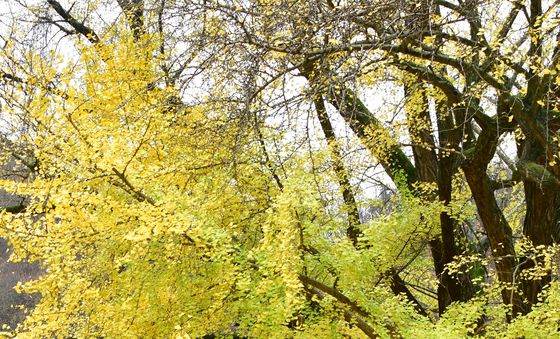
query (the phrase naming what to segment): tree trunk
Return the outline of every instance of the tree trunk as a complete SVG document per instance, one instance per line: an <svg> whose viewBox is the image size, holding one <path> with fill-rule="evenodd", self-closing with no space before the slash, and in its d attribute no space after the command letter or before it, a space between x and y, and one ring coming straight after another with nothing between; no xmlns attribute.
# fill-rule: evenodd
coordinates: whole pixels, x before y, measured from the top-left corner
<svg viewBox="0 0 560 339"><path fill-rule="evenodd" d="M421 110L417 112L417 117L410 116L419 107L412 107L408 115L409 133L412 140L412 146L416 169L418 173L419 181L437 184L437 196L431 197L431 200L440 200L446 205L451 201L452 183L452 177L457 171L458 167L454 165L455 156L440 155L439 160L435 151L436 147L427 99L424 93L414 93L414 91L423 91L422 84L417 81L416 89L408 85L404 85L405 99L410 99L414 96L421 95L420 100L414 100L415 105L421 104ZM472 298L474 291L470 277L466 274L454 276L445 271L445 266L453 261L455 256L461 252L456 245L455 232L456 224L447 213L443 212L440 216L441 238L430 241L430 246L436 275L439 281L438 288L438 308L439 314L443 314L444 310L454 301L465 301ZM438 105L438 116L445 116L446 105ZM452 130L453 126L446 126L446 129ZM446 137L443 142L452 141Z"/></svg>
<svg viewBox="0 0 560 339"><path fill-rule="evenodd" d="M488 237L497 272L498 278L505 286L502 292L503 303L512 305L513 316L525 312L525 306L516 288L520 282L516 273L518 269L513 240L512 231L496 200L490 179L487 174L487 167L495 152L499 135L495 126L488 125L482 130L477 140L475 148L466 151L467 157L462 166L479 214Z"/></svg>
<svg viewBox="0 0 560 339"><path fill-rule="evenodd" d="M549 246L560 241L560 189L552 182L544 180L540 183L533 180L526 180L523 182L524 186L526 205L526 213L523 228L523 234L531 241L534 246L542 245ZM538 301L537 297L544 286L550 283L550 273L538 278L522 279L522 287L524 296L527 300L528 305L527 312ZM546 167L546 155L544 150L532 140L528 138L523 145L523 149L521 157L524 159ZM521 258L521 267L523 270L532 268L542 263L542 262L527 258Z"/></svg>

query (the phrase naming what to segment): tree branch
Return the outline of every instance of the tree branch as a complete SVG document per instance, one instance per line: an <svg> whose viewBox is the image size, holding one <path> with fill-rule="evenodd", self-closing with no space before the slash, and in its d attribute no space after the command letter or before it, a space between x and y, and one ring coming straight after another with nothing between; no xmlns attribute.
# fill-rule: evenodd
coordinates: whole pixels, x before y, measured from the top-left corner
<svg viewBox="0 0 560 339"><path fill-rule="evenodd" d="M146 201L150 204L154 206L155 206L155 202L152 198L145 195L142 191L135 188L126 177L123 173L119 172L117 169L113 167L112 170L115 174L128 188L135 196L137 200L141 202Z"/></svg>
<svg viewBox="0 0 560 339"><path fill-rule="evenodd" d="M351 324L355 322L357 327L367 336L370 338L378 338L380 337L371 326L366 323L362 318L358 316L354 313L344 308L343 307L344 317L347 322ZM326 294L316 287L310 286L307 291L317 295L320 299L324 298Z"/></svg>
<svg viewBox="0 0 560 339"><path fill-rule="evenodd" d="M342 153L338 145L338 141L327 113L323 98L321 95L317 94L315 99L313 100L321 127L329 146L333 160L333 167L341 188L344 202L346 206L348 217L348 223L347 234L355 247L358 245L358 237L362 234L358 226L360 222L356 200L352 191L348 172L345 167L342 160Z"/></svg>
<svg viewBox="0 0 560 339"><path fill-rule="evenodd" d="M95 44L99 42L100 40L98 36L93 29L86 26L82 23L77 20L67 11L62 7L58 1L54 0L47 0L47 3L70 25L79 33L88 39L91 43Z"/></svg>

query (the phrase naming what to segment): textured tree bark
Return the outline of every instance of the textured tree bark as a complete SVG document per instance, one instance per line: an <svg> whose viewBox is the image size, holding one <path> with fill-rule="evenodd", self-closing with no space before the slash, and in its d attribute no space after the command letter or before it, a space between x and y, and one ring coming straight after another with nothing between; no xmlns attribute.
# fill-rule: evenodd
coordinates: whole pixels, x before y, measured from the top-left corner
<svg viewBox="0 0 560 339"><path fill-rule="evenodd" d="M456 156L441 154L439 160L435 151L436 147L427 99L424 93L421 92L422 110L417 113L421 128L413 125L417 122L409 120L409 133L413 139L412 146L416 169L418 173L419 181L437 184L437 196L430 197L433 201L438 199L447 205L451 200L453 175L457 172L458 168L455 164ZM443 212L440 216L441 238L430 242L435 271L439 280L438 291L438 307L440 315L453 301L466 301L473 297L474 291L470 276L466 274L455 276L451 275L445 270L445 266L453 261L455 256L462 252L457 246L455 229L457 225L447 213ZM456 147L461 137L450 138L454 129L452 122L443 129L449 131L440 143L449 143L448 147ZM436 114L440 117L448 116L446 105L438 105ZM405 98L413 95L411 85L405 85ZM422 83L417 83L417 90L421 90Z"/></svg>
<svg viewBox="0 0 560 339"><path fill-rule="evenodd" d="M557 190L552 189L545 187L539 187L532 182L524 183L526 202L526 214L523 231L524 235L528 237L535 246L542 245L551 245L558 242L559 238L560 218L560 195ZM522 279L522 285L524 296L527 299L528 307L527 311L538 302L538 295L541 293L544 286L551 282L550 273L538 278ZM541 260L534 261L527 258L520 258L522 263L521 267L523 270L533 268L537 264L542 264Z"/></svg>
<svg viewBox="0 0 560 339"><path fill-rule="evenodd" d="M523 234L531 241L534 246L543 245L548 246L560 242L560 188L552 181L544 179L540 182L532 179L523 181L526 205L526 211L523 228ZM527 307L526 311L529 311L534 304L538 302L537 298L543 287L550 282L550 275L548 274L536 279L536 277L522 280L522 287L524 296L527 300ZM522 158L542 166L546 168L546 154L542 148L530 139L523 142ZM539 259L520 258L521 266L523 270L532 268L539 264L543 264Z"/></svg>
<svg viewBox="0 0 560 339"><path fill-rule="evenodd" d="M144 0L118 0L119 5L122 9L128 21L135 40L139 40L140 37L145 33L144 20Z"/></svg>
<svg viewBox="0 0 560 339"><path fill-rule="evenodd" d="M491 182L487 174L487 167L495 151L498 138L497 132L494 128L486 127L479 136L475 148L467 151L467 157L462 166L479 214L487 234L495 263L498 279L506 286L502 291L503 302L512 306L513 316L524 313L526 308L521 296L516 289L519 282L517 261L514 248L512 231L496 200Z"/></svg>

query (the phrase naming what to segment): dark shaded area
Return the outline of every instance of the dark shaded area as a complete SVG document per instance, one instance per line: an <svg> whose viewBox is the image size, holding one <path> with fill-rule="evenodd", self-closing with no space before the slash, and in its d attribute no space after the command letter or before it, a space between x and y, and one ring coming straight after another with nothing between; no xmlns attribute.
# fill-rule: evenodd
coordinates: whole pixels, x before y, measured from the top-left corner
<svg viewBox="0 0 560 339"><path fill-rule="evenodd" d="M36 277L40 274L41 270L38 263L31 264L23 262L18 263L8 262L10 248L6 240L0 238L0 324L8 324L12 330L17 326L17 324L23 321L25 317L24 308L30 310L36 305L40 298L40 296L36 294L31 295L23 293L17 293L14 288L19 281L24 282Z"/></svg>
<svg viewBox="0 0 560 339"><path fill-rule="evenodd" d="M6 239L0 238L0 326L7 325L12 329L16 328L18 323L20 323L24 320L26 315L24 309L30 310L36 305L40 298L38 294L31 295L23 293L17 293L15 288L19 282L25 282L38 277L41 273L41 269L38 263L31 264L26 262L9 262L11 249ZM0 178L16 181L24 181L30 179L30 170L25 158L17 156L17 154L10 152L12 155L5 164L0 166ZM28 200L24 197L9 193L3 189L0 189L0 209L4 210L8 213L19 213L23 211L28 204ZM9 149L11 145L1 145Z"/></svg>

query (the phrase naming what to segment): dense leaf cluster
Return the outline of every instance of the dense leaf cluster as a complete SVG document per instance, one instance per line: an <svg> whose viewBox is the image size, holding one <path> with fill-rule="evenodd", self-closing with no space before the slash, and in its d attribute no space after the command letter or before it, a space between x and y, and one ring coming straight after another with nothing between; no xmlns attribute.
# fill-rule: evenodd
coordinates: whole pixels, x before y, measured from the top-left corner
<svg viewBox="0 0 560 339"><path fill-rule="evenodd" d="M38 262L45 272L17 289L42 296L40 301L18 328L6 329L5 335L27 337L332 337L557 337L560 301L558 278L560 223L560 86L559 4L551 1L463 1L137 0L66 2L50 0L35 5L12 4L10 14L3 14L0 80L2 159L25 168L26 178L0 180L3 189L22 198L18 206L7 206L0 215L0 233L13 247L12 259Z"/></svg>

